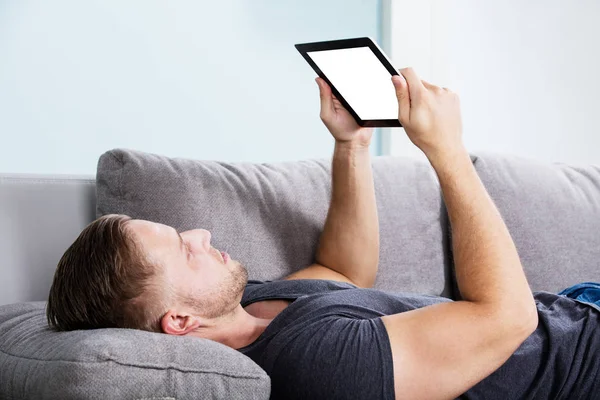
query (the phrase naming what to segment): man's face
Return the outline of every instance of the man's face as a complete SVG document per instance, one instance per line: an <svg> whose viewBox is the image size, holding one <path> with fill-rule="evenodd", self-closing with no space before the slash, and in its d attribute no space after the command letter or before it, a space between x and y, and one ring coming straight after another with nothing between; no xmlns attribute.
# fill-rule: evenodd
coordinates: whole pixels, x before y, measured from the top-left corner
<svg viewBox="0 0 600 400"><path fill-rule="evenodd" d="M164 284L170 286L179 298L183 297L192 300L195 314L207 318L214 318L229 312L239 305L248 279L247 270L237 261L230 259L225 263L220 251L210 245L211 235L209 231L202 229L191 230L179 233L170 226L143 220L130 220L127 225L139 242L149 261L163 270ZM171 304L171 307L187 307L179 301L179 304Z"/></svg>

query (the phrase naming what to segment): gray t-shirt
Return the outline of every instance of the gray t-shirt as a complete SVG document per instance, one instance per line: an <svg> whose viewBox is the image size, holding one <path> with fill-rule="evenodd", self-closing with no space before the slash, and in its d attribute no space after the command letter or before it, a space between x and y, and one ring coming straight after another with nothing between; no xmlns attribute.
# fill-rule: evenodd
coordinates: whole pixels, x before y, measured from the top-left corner
<svg viewBox="0 0 600 400"><path fill-rule="evenodd" d="M240 304L244 307L256 301L271 299L286 299L294 301L275 317L255 342L238 350L251 358L271 376L271 399L372 399L395 400L392 354L388 336L380 317L452 300L443 297L358 288L351 284L327 280L251 281L249 281ZM600 307L547 292L534 292L540 323L536 330L500 368L462 395L459 399L600 399Z"/></svg>

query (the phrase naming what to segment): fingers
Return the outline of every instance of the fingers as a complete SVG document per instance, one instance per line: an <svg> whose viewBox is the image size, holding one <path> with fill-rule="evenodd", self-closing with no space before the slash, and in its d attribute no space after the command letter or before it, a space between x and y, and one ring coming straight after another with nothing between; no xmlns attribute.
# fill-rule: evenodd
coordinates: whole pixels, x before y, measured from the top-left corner
<svg viewBox="0 0 600 400"><path fill-rule="evenodd" d="M392 75L392 81L394 85L399 105L399 112L398 119L402 122L407 121L410 114L410 96L408 86L406 81L402 75Z"/></svg>
<svg viewBox="0 0 600 400"><path fill-rule="evenodd" d="M428 90L435 92L440 92L442 91L451 93L451 90L445 87L440 87L436 85L430 83L424 80L422 80L422 82L425 88Z"/></svg>
<svg viewBox="0 0 600 400"><path fill-rule="evenodd" d="M409 122L411 102L414 104L418 101L422 93L425 89L424 82L423 83L411 67L398 70L400 71L400 76L392 76L392 81L394 85L399 104L399 114L398 118L402 124Z"/></svg>
<svg viewBox="0 0 600 400"><path fill-rule="evenodd" d="M422 83L425 88L429 90L436 91L441 88L428 82L424 80L421 80Z"/></svg>
<svg viewBox="0 0 600 400"><path fill-rule="evenodd" d="M424 88L424 86L420 79L417 75L412 68L408 67L409 68L404 68L399 71L403 75L407 82L410 96L410 98L414 100L418 100L422 91Z"/></svg>
<svg viewBox="0 0 600 400"><path fill-rule="evenodd" d="M318 77L315 79L319 87L320 98L321 106L320 115L321 119L327 119L332 112L334 111L333 106L333 98L331 89L327 83L322 79L322 78Z"/></svg>

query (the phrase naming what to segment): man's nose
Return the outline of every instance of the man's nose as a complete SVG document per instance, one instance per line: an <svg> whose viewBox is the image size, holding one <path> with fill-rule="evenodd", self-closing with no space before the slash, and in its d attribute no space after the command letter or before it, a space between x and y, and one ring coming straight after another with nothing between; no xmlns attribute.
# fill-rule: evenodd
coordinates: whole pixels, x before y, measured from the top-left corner
<svg viewBox="0 0 600 400"><path fill-rule="evenodd" d="M211 237L211 233L207 230L203 229L200 230L206 235L206 237L205 241L207 242L209 248L212 235Z"/></svg>
<svg viewBox="0 0 600 400"><path fill-rule="evenodd" d="M195 233L196 233L197 237L201 242L203 247L206 249L210 249L211 245L210 244L211 238L211 234L208 230L204 229L197 229Z"/></svg>
<svg viewBox="0 0 600 400"><path fill-rule="evenodd" d="M195 230L190 230L182 233L182 235L188 239L192 245L192 247L201 248L206 249L204 250L210 249L211 234L208 230L204 229L193 229Z"/></svg>

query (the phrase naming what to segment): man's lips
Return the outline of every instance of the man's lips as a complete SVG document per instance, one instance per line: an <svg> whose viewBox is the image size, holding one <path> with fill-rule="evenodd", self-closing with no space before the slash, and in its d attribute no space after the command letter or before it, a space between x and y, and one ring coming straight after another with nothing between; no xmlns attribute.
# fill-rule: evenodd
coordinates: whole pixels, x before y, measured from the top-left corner
<svg viewBox="0 0 600 400"><path fill-rule="evenodd" d="M229 259L229 255L226 252L220 251L221 255L223 259L223 262L226 264L227 263Z"/></svg>

